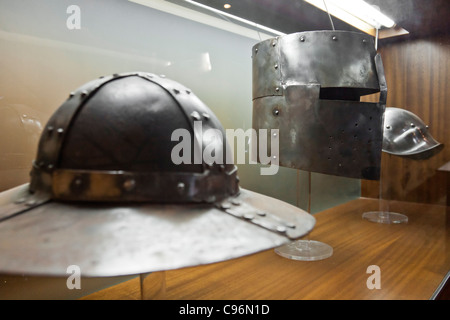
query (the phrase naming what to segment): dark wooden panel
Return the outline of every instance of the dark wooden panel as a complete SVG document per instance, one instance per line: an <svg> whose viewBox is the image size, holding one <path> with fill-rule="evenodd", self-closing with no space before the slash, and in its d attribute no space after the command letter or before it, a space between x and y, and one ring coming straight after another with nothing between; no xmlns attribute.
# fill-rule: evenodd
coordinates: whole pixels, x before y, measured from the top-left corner
<svg viewBox="0 0 450 320"><path fill-rule="evenodd" d="M444 173L438 172L438 168L450 160L450 114L449 103L450 95L448 86L449 80L450 36L440 36L435 38L388 44L380 48L385 70L388 89L387 107L394 107L406 109L414 113L430 126L429 130L434 138L445 145L443 151L427 160L414 160L383 154L382 161L382 197L388 199L439 204L446 204L446 181ZM362 196L369 197L378 197L379 182L362 181ZM376 97L366 97L366 101L373 101Z"/></svg>

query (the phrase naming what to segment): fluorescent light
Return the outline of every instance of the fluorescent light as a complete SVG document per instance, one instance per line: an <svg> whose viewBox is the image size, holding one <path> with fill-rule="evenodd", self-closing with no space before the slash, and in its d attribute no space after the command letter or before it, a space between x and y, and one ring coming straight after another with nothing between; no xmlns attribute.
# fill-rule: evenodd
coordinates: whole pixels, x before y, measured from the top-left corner
<svg viewBox="0 0 450 320"><path fill-rule="evenodd" d="M285 34L281 32L276 30L256 23L225 12L202 4L195 1L189 0L183 0L186 2L204 9L215 13L235 20L243 23L250 26L255 27L268 32L271 33L278 35L283 35Z"/></svg>
<svg viewBox="0 0 450 320"><path fill-rule="evenodd" d="M395 25L394 21L382 13L377 9L373 6L361 0L342 0L338 1L334 0L327 0L325 1L330 2L346 11L356 17L368 23L378 29L380 29L382 25L387 28L391 28Z"/></svg>
<svg viewBox="0 0 450 320"><path fill-rule="evenodd" d="M332 15L365 32L375 36L377 30L382 27L391 28L395 26L395 22L377 9L364 1L360 0L304 0L307 2L319 8L324 11L327 11Z"/></svg>
<svg viewBox="0 0 450 320"><path fill-rule="evenodd" d="M244 36L261 41L271 38L278 35L284 35L285 33L272 29L256 23L224 12L201 4L190 0L183 0L181 1L208 11L215 15L212 15L200 12L171 2L158 0L129 0L129 1L168 13L176 15L187 19L201 23ZM222 19L217 17L217 15L227 17L227 20ZM233 20L237 22L230 22Z"/></svg>

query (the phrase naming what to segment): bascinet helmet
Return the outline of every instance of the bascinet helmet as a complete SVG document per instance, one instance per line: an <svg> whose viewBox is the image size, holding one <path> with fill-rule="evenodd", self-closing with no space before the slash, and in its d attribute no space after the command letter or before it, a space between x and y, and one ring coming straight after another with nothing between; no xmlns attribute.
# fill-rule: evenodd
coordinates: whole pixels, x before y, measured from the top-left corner
<svg viewBox="0 0 450 320"><path fill-rule="evenodd" d="M381 57L376 51L373 38L363 33L340 31L309 31L285 35L263 41L252 47L253 71L253 127L258 133L260 129L279 129L279 165L286 167L332 175L363 179L376 180L380 177L383 117L387 94L387 89ZM380 92L379 103L360 102L361 96L371 94Z"/></svg>
<svg viewBox="0 0 450 320"><path fill-rule="evenodd" d="M429 132L428 127L417 115L407 110L393 107L386 108L385 114L383 142L383 151L397 156L406 157L418 160L422 159L426 159L436 154L442 150L444 145L435 140Z"/></svg>
<svg viewBox="0 0 450 320"><path fill-rule="evenodd" d="M37 155L31 171L31 183L0 193L0 272L45 275L65 275L68 265L79 265L82 276L111 276L165 270L220 261L275 247L307 234L314 227L315 219L303 210L280 201L239 187L236 166L225 161L210 163L195 158L207 147L218 142L223 151L228 146L224 139L210 140L205 133L210 129L224 131L218 119L189 89L172 80L149 73L127 73L104 77L90 82L73 92L49 120L41 135ZM172 158L173 149L180 142L171 135L177 130L185 130L192 138L192 162L175 164ZM201 130L194 130L200 122Z"/></svg>

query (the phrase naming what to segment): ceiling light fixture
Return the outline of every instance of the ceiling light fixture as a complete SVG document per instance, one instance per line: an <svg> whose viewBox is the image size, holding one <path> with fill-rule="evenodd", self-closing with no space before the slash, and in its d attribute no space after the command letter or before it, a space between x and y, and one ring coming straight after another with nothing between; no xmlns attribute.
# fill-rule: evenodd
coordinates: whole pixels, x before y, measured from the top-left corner
<svg viewBox="0 0 450 320"><path fill-rule="evenodd" d="M231 8L231 5L227 3L225 5L224 3L224 8L227 9Z"/></svg>
<svg viewBox="0 0 450 320"><path fill-rule="evenodd" d="M324 11L328 11L333 16L353 26L358 29L376 37L377 30L384 28L390 29L395 27L396 25L394 21L385 15L379 10L373 6L361 0L303 0L315 6ZM400 28L402 30L407 33L407 31Z"/></svg>

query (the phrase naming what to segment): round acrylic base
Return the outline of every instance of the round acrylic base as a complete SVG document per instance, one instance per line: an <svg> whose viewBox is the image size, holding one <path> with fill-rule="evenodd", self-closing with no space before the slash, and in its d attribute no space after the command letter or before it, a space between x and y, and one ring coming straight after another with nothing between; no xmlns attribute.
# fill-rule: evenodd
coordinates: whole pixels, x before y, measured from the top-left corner
<svg viewBox="0 0 450 320"><path fill-rule="evenodd" d="M309 261L313 261L325 259L333 255L333 248L326 244L318 241L310 240L298 240L277 248L274 250L277 254L286 258L294 260Z"/></svg>
<svg viewBox="0 0 450 320"><path fill-rule="evenodd" d="M405 215L398 213L382 211L373 211L371 212L367 212L363 214L363 218L372 222L387 224L394 224L407 223L409 218Z"/></svg>

